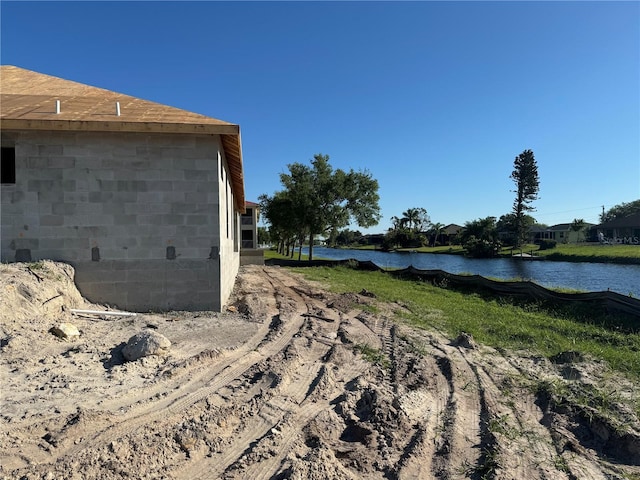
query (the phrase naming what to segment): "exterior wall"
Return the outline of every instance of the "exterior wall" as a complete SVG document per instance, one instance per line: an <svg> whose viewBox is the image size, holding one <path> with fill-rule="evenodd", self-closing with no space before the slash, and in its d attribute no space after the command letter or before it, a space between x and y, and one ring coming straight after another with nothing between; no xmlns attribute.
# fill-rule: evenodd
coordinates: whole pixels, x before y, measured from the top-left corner
<svg viewBox="0 0 640 480"><path fill-rule="evenodd" d="M16 185L1 185L2 231L1 256L3 262L16 261L16 252L29 250L33 261L46 258L68 262L76 268L76 282L81 292L90 300L132 310L201 309L220 309L230 291L239 263L230 240L220 237L221 207L230 195L230 187L218 196L222 147L218 136L196 135L28 131L24 132L2 132L3 146L11 142L16 148Z"/></svg>
<svg viewBox="0 0 640 480"><path fill-rule="evenodd" d="M218 173L219 205L220 259L220 277L221 305L224 305L232 291L239 268L239 249L240 239L239 232L240 216L235 207L235 200L233 196L227 165L223 155L220 155Z"/></svg>

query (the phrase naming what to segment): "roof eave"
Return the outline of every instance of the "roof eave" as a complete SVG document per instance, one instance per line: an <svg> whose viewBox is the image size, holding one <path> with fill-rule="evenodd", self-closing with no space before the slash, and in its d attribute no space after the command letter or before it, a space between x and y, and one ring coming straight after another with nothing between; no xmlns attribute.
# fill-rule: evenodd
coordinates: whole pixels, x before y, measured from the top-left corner
<svg viewBox="0 0 640 480"><path fill-rule="evenodd" d="M94 121L64 120L60 119L50 120L18 119L0 118L0 128L4 130L35 130L68 131L115 132L158 133L179 133L233 135L239 135L239 126L234 124L206 124L184 123L140 122L112 121Z"/></svg>

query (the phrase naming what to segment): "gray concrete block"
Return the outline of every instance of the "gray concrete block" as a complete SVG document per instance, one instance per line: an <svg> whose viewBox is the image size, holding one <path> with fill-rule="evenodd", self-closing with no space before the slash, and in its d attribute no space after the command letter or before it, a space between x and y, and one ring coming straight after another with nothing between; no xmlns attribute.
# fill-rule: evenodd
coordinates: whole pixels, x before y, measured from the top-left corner
<svg viewBox="0 0 640 480"><path fill-rule="evenodd" d="M177 227L177 234L180 236L185 238L194 237L198 236L198 230L199 226L191 225L187 226L185 226Z"/></svg>
<svg viewBox="0 0 640 480"><path fill-rule="evenodd" d="M89 192L64 192L64 203L72 203L76 204L81 203L85 203L89 201Z"/></svg>
<svg viewBox="0 0 640 480"><path fill-rule="evenodd" d="M58 215L43 215L40 220L40 225L45 226L60 226L64 224L64 216Z"/></svg>
<svg viewBox="0 0 640 480"><path fill-rule="evenodd" d="M43 192L54 191L59 192L58 194L62 197L61 185L62 187L62 180L27 180L27 190L34 192Z"/></svg>
<svg viewBox="0 0 640 480"><path fill-rule="evenodd" d="M209 217L205 215L186 215L186 224L189 225L205 225L208 223Z"/></svg>
<svg viewBox="0 0 640 480"><path fill-rule="evenodd" d="M118 181L112 180L106 180L98 178L97 181L98 187L96 190L107 192L114 192L118 191Z"/></svg>
<svg viewBox="0 0 640 480"><path fill-rule="evenodd" d="M165 215L161 214L138 214L137 217L137 225L158 225L162 224Z"/></svg>
<svg viewBox="0 0 640 480"><path fill-rule="evenodd" d="M172 183L172 187L173 191L180 192L189 192L194 191L195 187L198 182L194 181L173 181Z"/></svg>
<svg viewBox="0 0 640 480"><path fill-rule="evenodd" d="M39 190L37 191L38 199L38 204L55 203L57 202L60 203L64 202L64 192L59 188L55 189Z"/></svg>
<svg viewBox="0 0 640 480"><path fill-rule="evenodd" d="M161 157L163 148L155 146L146 145L142 146L136 146L136 157L148 158Z"/></svg>
<svg viewBox="0 0 640 480"><path fill-rule="evenodd" d="M127 166L127 162L122 158L115 158L108 156L110 157L105 157L101 158L99 164L100 168L107 169L111 169L118 170L122 169ZM118 172L113 172L116 173Z"/></svg>
<svg viewBox="0 0 640 480"><path fill-rule="evenodd" d="M146 182L148 191L172 191L172 180L150 180Z"/></svg>
<svg viewBox="0 0 640 480"><path fill-rule="evenodd" d="M146 203L151 204L164 203L163 198L163 192L157 192L154 191L150 192L139 192L137 195L137 203Z"/></svg>
<svg viewBox="0 0 640 480"><path fill-rule="evenodd" d="M196 185L195 191L197 192L206 193L217 192L217 188L216 190L215 185L213 182L208 182L202 181L204 182L198 182Z"/></svg>
<svg viewBox="0 0 640 480"><path fill-rule="evenodd" d="M38 153L40 156L57 155L63 155L63 145L39 145L38 148Z"/></svg>
<svg viewBox="0 0 640 480"><path fill-rule="evenodd" d="M91 191L88 195L88 201L94 203L100 203L113 201L115 193L111 191Z"/></svg>
<svg viewBox="0 0 640 480"><path fill-rule="evenodd" d="M213 158L197 158L195 161L195 170L201 170L212 171L216 170L217 159Z"/></svg>
<svg viewBox="0 0 640 480"><path fill-rule="evenodd" d="M34 169L40 169L47 168L48 166L48 161L46 157L41 157L35 156L37 157L30 157L26 158L26 164L27 168Z"/></svg>
<svg viewBox="0 0 640 480"><path fill-rule="evenodd" d="M148 192L148 185L146 181L136 180L117 180L116 183L117 187L116 187L119 192Z"/></svg>
<svg viewBox="0 0 640 480"><path fill-rule="evenodd" d="M217 222L213 221L203 226L198 226L196 233L196 235L200 237L204 237L212 239L217 235L218 229Z"/></svg>
<svg viewBox="0 0 640 480"><path fill-rule="evenodd" d="M86 168L77 167L73 169L66 169L62 171L63 179L68 180L86 180L89 176L93 176L95 173Z"/></svg>
<svg viewBox="0 0 640 480"><path fill-rule="evenodd" d="M132 226L137 224L138 220L138 219L137 215L118 214L114 214L114 223L118 225L130 225Z"/></svg>
<svg viewBox="0 0 640 480"><path fill-rule="evenodd" d="M185 222L185 215L167 214L161 215L162 219L162 224L167 225L183 225Z"/></svg>
<svg viewBox="0 0 640 480"><path fill-rule="evenodd" d="M95 214L90 216L88 221L89 221L88 225L95 226L105 226L114 225L114 216L109 214ZM70 218L67 224L70 225L74 224L74 219ZM84 225L88 224L83 222Z"/></svg>
<svg viewBox="0 0 640 480"><path fill-rule="evenodd" d="M127 169L133 169L145 171L152 166L152 162L149 160L142 159L135 157L130 158L132 159L125 159Z"/></svg>
<svg viewBox="0 0 640 480"><path fill-rule="evenodd" d="M21 203L2 203L2 214L13 215L23 215L25 211L25 206Z"/></svg>
<svg viewBox="0 0 640 480"><path fill-rule="evenodd" d="M177 204L184 203L185 192L163 191L165 192L161 192L162 203L172 204Z"/></svg>
<svg viewBox="0 0 640 480"><path fill-rule="evenodd" d="M63 155L68 156L86 156L88 154L86 145L76 145L64 143L63 148Z"/></svg>
<svg viewBox="0 0 640 480"><path fill-rule="evenodd" d="M57 169L71 169L75 167L76 161L75 157L63 156L55 156L47 158L47 167Z"/></svg>
<svg viewBox="0 0 640 480"><path fill-rule="evenodd" d="M76 203L52 203L52 211L53 215L71 215L75 214L76 210Z"/></svg>
<svg viewBox="0 0 640 480"><path fill-rule="evenodd" d="M120 202L114 201L112 202L105 202L101 204L101 209L104 214L120 215L124 215L125 211L125 204Z"/></svg>
<svg viewBox="0 0 640 480"><path fill-rule="evenodd" d="M185 192L185 202L193 204L206 204L207 202L207 193L201 192L194 192L190 191L192 192Z"/></svg>
<svg viewBox="0 0 640 480"><path fill-rule="evenodd" d="M90 249L90 241L86 238L64 238L64 249Z"/></svg>
<svg viewBox="0 0 640 480"><path fill-rule="evenodd" d="M145 171L144 175L147 180L184 180L182 172L169 169L159 169L157 165L154 165L155 169Z"/></svg>
<svg viewBox="0 0 640 480"><path fill-rule="evenodd" d="M64 248L64 239L60 238L39 238L39 249L46 250L53 250L60 249Z"/></svg>
<svg viewBox="0 0 640 480"><path fill-rule="evenodd" d="M108 264L106 268L82 268L77 271L75 279L78 284L83 283L94 283L96 284L101 283L124 282L126 281L127 273L125 270L113 270Z"/></svg>

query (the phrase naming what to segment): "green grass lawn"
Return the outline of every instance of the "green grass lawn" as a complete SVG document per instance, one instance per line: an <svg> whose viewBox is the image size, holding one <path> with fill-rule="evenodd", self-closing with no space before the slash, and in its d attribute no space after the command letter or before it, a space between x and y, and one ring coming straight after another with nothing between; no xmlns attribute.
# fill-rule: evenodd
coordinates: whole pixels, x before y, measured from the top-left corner
<svg viewBox="0 0 640 480"><path fill-rule="evenodd" d="M498 348L523 349L549 357L564 351L578 351L593 358L607 362L611 368L636 379L640 379L640 326L631 333L626 333L615 328L606 326L616 322L611 315L600 316L596 313L573 312L551 312L534 305L519 306L502 299L488 299L477 294L462 293L434 286L423 282L395 279L383 272L364 272L342 267L316 267L292 269L311 279L325 283L335 292L357 292L365 289L376 294L379 300L404 304L410 313L404 314L403 320L418 328L436 328L453 338L461 332L471 333L478 342Z"/></svg>
<svg viewBox="0 0 640 480"><path fill-rule="evenodd" d="M583 261L594 262L625 263L636 263L640 264L640 245L627 245L573 244L559 244L554 249L539 251L538 254L544 256L548 259L553 260Z"/></svg>

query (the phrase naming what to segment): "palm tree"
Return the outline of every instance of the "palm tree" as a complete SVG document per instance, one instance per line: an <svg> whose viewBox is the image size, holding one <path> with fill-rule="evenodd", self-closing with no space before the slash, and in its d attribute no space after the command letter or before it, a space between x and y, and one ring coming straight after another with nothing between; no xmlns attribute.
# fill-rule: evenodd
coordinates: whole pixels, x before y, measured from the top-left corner
<svg viewBox="0 0 640 480"><path fill-rule="evenodd" d="M422 208L410 208L402 213L403 217L402 219L411 231L418 233L426 227L429 223L429 217L426 209Z"/></svg>
<svg viewBox="0 0 640 480"><path fill-rule="evenodd" d="M417 208L409 208L404 212L402 213L403 217L402 220L408 225L409 229L413 230L416 222L418 219L419 213L419 209Z"/></svg>
<svg viewBox="0 0 640 480"><path fill-rule="evenodd" d="M435 247L439 236L440 236L442 230L445 226L444 224L436 222L431 225L431 231L435 233L434 238L433 245L431 246Z"/></svg>

